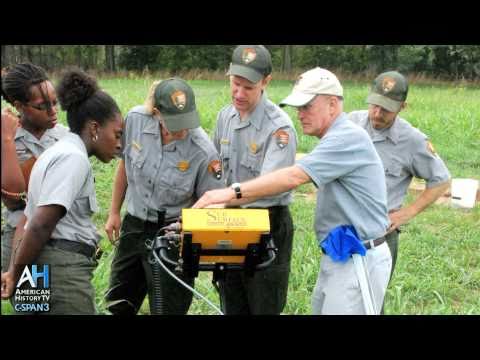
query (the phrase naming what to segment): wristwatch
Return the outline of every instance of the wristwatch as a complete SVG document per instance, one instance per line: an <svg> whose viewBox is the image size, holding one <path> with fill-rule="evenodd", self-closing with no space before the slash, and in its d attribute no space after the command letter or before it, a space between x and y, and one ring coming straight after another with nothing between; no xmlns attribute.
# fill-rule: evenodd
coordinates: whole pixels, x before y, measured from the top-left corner
<svg viewBox="0 0 480 360"><path fill-rule="evenodd" d="M238 199L242 198L242 195L240 187L240 183L233 183L231 186L231 187L235 192L237 200Z"/></svg>

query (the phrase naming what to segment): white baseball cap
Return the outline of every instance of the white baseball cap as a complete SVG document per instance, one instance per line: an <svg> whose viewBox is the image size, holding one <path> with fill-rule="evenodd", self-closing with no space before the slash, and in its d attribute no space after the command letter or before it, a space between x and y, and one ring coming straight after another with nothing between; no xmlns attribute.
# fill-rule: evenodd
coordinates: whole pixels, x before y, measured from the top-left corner
<svg viewBox="0 0 480 360"><path fill-rule="evenodd" d="M343 89L337 77L331 72L325 69L317 67L304 73L299 77L293 89L291 94L280 103L280 107L287 105L295 107L303 106L310 102L316 95L331 95L343 97Z"/></svg>

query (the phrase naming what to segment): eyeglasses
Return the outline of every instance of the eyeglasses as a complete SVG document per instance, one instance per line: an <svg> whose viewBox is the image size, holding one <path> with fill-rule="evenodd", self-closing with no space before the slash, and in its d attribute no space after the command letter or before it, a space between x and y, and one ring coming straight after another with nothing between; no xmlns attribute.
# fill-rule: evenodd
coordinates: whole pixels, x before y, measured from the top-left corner
<svg viewBox="0 0 480 360"><path fill-rule="evenodd" d="M52 110L52 108L56 107L58 103L57 100L55 100L51 102L43 102L39 104L36 104L26 103L26 105L31 107L37 110L42 111L47 111L47 112Z"/></svg>

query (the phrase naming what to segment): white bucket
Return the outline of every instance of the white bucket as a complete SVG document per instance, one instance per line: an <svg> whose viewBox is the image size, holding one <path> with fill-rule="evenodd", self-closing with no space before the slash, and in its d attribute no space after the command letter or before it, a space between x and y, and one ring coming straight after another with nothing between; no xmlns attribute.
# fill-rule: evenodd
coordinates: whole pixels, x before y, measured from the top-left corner
<svg viewBox="0 0 480 360"><path fill-rule="evenodd" d="M451 201L452 205L456 207L467 208L473 208L475 204L476 196L479 185L479 181L472 179L452 179L451 188Z"/></svg>

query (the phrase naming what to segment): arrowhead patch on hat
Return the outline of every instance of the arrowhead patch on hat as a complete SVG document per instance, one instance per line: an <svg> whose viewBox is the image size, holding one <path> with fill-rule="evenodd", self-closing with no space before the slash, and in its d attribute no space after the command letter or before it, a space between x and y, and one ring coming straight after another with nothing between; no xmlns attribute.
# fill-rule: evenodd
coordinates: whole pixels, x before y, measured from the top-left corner
<svg viewBox="0 0 480 360"><path fill-rule="evenodd" d="M396 84L396 80L388 76L384 78L382 84L382 89L384 93L388 93L389 92L393 89Z"/></svg>
<svg viewBox="0 0 480 360"><path fill-rule="evenodd" d="M216 179L220 180L222 176L222 173L221 164L219 160L214 160L210 162L208 166L208 170Z"/></svg>
<svg viewBox="0 0 480 360"><path fill-rule="evenodd" d="M242 59L245 64L248 64L255 60L256 56L257 56L256 52L254 48L245 48L243 51L242 55Z"/></svg>
<svg viewBox="0 0 480 360"><path fill-rule="evenodd" d="M186 104L186 94L182 91L178 90L174 92L173 92L171 96L171 99L173 103L179 110L183 110L185 108Z"/></svg>

